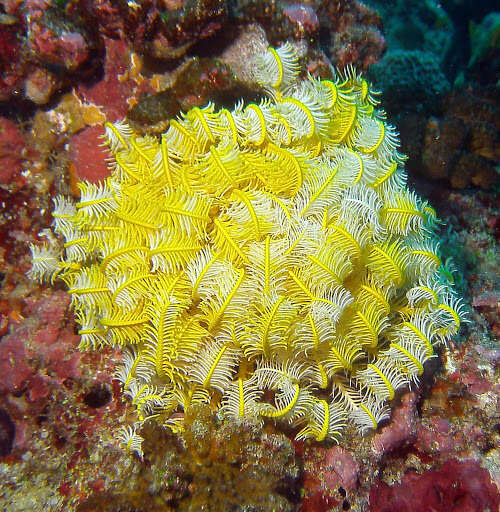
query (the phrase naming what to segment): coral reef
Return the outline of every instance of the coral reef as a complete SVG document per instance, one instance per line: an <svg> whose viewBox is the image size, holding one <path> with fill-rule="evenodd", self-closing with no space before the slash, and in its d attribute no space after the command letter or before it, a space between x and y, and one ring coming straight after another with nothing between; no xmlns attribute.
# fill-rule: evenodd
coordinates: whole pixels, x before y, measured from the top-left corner
<svg viewBox="0 0 500 512"><path fill-rule="evenodd" d="M366 3L376 8L384 23L384 33L391 52L395 50L419 50L431 54L440 61L445 59L452 46L455 27L447 12L441 3L434 0L397 0L389 2L377 0L368 0Z"/></svg>
<svg viewBox="0 0 500 512"><path fill-rule="evenodd" d="M342 0L336 1L324 2L322 6L323 17L321 17L322 27L320 34L321 41L329 59L337 68L342 69L350 65L354 65L361 71L366 71L368 67L378 61L382 56L386 48L386 41L382 31L382 22L378 13L363 2Z"/></svg>
<svg viewBox="0 0 500 512"><path fill-rule="evenodd" d="M287 512L295 510L298 499L298 483L299 469L292 444L284 435L263 433L257 426L229 424L217 421L207 406L198 405L187 411L184 431L180 440L151 421L142 428L144 456L147 463L138 473L131 464L106 492L86 500L77 508L78 512L100 510L113 511L120 507L135 507L142 510L159 511L171 510L182 511L208 510L212 511L239 510L252 510L266 512L272 510Z"/></svg>
<svg viewBox="0 0 500 512"><path fill-rule="evenodd" d="M382 90L383 97L387 104L388 112L393 115L400 112L416 111L437 112L441 98L450 88L450 84L440 68L440 63L437 57L432 53L419 50L391 50L377 63L370 68L370 74L373 78L375 84Z"/></svg>
<svg viewBox="0 0 500 512"><path fill-rule="evenodd" d="M380 21L373 10L356 1L339 0L334 2L316 1L305 4L270 1L230 1L197 0L162 2L150 0L140 2L88 1L52 2L46 0L38 2L10 2L5 6L4 24L0 25L0 56L4 57L0 66L0 102L29 100L39 105L47 104L61 89L83 84L90 86L102 72L110 39L123 43L136 60L143 59L150 75L182 65L185 55L216 56L252 24L257 23L263 27L270 43L277 44L291 38L301 41L316 41L322 28L328 55L338 67L342 67L355 62L363 69L380 58L385 46ZM317 58L321 59L321 52L313 50Z"/></svg>
<svg viewBox="0 0 500 512"><path fill-rule="evenodd" d="M471 0L446 0L440 3L450 17L454 26L454 34L452 45L454 51L448 52L444 63L447 70L451 77L456 77L459 83L466 78L471 78L475 81L484 85L489 84L494 84L498 78L491 71L497 65L494 58L491 61L483 60L481 66L477 68L469 68L468 63L473 53L478 52L471 40L471 27L480 25L485 18L493 11L495 6L489 0L479 0L475 1ZM494 64L491 69L490 64ZM488 44L485 39L486 46Z"/></svg>
<svg viewBox="0 0 500 512"><path fill-rule="evenodd" d="M92 360L73 351L76 338L72 321L66 318L68 295L61 291L39 295L33 289L29 296L18 276L16 289L7 296L6 289L2 288L2 308L9 313L10 332L3 336L0 346L0 367L4 377L0 391L2 403L1 430L5 440L0 467L2 478L2 490L0 500L3 509L15 511L30 510L67 510L70 504L83 499L92 489L91 482L111 472L111 468L116 460L116 453L99 454L99 446L108 431L118 420L124 406L116 398L117 387L112 382L112 372L105 357L96 356ZM92 400L96 390L106 390L101 400ZM18 296L20 311L14 316L14 299ZM103 463L100 469L94 467L93 461L100 459ZM83 472L87 475L85 481L79 481L78 475Z"/></svg>
<svg viewBox="0 0 500 512"><path fill-rule="evenodd" d="M498 46L495 42L497 33L495 13L488 13L488 6L483 2L474 5L470 2L445 2L441 5L431 0L423 2L392 2L390 9L386 3L372 2L380 11L390 49L383 58L370 69L369 75L383 92L384 105L401 130L404 151L409 157L407 168L410 175L449 182L454 187L477 186L487 188L498 182L498 152L493 148L498 146L498 96L494 91L498 76ZM475 108L478 112L477 120L470 114ZM470 31L467 24L470 19Z"/></svg>
<svg viewBox="0 0 500 512"><path fill-rule="evenodd" d="M12 121L4 117L0 117L0 184L7 184L20 174L22 167L25 142L24 137L16 124Z"/></svg>
<svg viewBox="0 0 500 512"><path fill-rule="evenodd" d="M97 27L78 13L69 14L57 6L51 6L49 1L15 3L7 7L7 16L10 21L7 26L2 25L0 52L6 59L1 61L10 63L0 68L0 101L27 99L37 104L45 104L56 91L78 80L88 79L98 68L102 51L102 41L93 30Z"/></svg>
<svg viewBox="0 0 500 512"><path fill-rule="evenodd" d="M391 512L395 510L403 512L414 512L421 511L423 506L430 510L444 512L452 510L459 512L479 512L487 510L496 510L500 504L497 490L490 480L489 473L475 462L460 462L452 459L445 462L441 469L427 471L421 475L409 473L405 475L400 483L390 487L386 484L379 484L373 488L370 497L370 511L375 512ZM414 499L417 495L421 497L418 502Z"/></svg>
<svg viewBox="0 0 500 512"><path fill-rule="evenodd" d="M467 184L480 184L484 189L449 189L450 178L456 175L457 152L449 161L445 177L437 184L427 179L419 157L427 124L438 127L441 141L464 137L465 154L489 168L497 164L497 100L494 90L467 81L495 84L494 57L467 68L470 57L469 20L479 25L493 8L489 0L444 0L441 4L453 19L455 37L441 68L463 85L431 120L428 113L398 116L403 152L412 156L405 166L418 193L433 203L444 223L439 228L443 261L452 256L458 270L453 274L457 291L470 305L470 321L459 338L426 363L420 386L395 397L391 404L392 414L373 435L345 428L341 446L287 441L297 431L268 421L264 427L222 421L199 409L185 420L196 423L197 437L186 451L183 439L149 422L136 432L144 437L142 460L117 448L116 426L135 421L117 382L110 379L120 353L110 349L79 354L74 350L79 340L65 291L34 284L25 277L30 264L26 243L38 240L39 232L50 223L51 198L60 193L79 201L78 180L97 182L108 177L107 150L101 147L102 120L121 121L145 94L165 93L186 100L186 110L193 99L181 81L195 82L205 72L181 75L184 67L205 62L207 75L200 90L206 98L216 97L219 83L235 83L232 76L218 76L225 67L247 86L253 81L248 63L269 46L268 37L277 45L289 38L300 56L300 64L315 76L331 80L333 75L321 48L340 68L350 61L359 68L379 57L385 45L379 18L360 3L346 0L323 2L245 2L249 10L237 18L231 16L199 45L195 26L191 45L181 22L179 36L189 43L169 42L173 58L157 59L143 53L141 42L162 30L159 15L183 7L183 0L152 2L98 2L7 0L0 3L0 94L2 98L0 128L0 355L3 386L0 393L0 509L20 512L94 510L195 509L221 502L225 490L213 468L232 478L239 468L237 484L245 491L240 496L229 490L232 510L296 510L316 512L367 510L381 498L399 501L397 506L407 506L407 495L421 495L421 506L446 511L450 504L495 509L500 489L498 419L498 340L500 333L498 262L499 218L498 195L487 174L465 168ZM83 19L96 30L81 32L92 39L87 47L102 48L81 64L98 72L89 78L78 68L66 75L64 59L57 61L58 44L50 35L58 32L57 24L69 18L72 37L81 42L79 23ZM27 49L27 18L32 15L39 23L38 38L48 37L44 60L57 62L57 69L38 60ZM425 12L427 2L406 3L406 19L420 15L431 22L421 36L447 41L431 11ZM391 46L402 48L387 18L389 2L379 6ZM25 89L38 101L49 101L42 110L24 103ZM445 470L448 465L476 486L463 485ZM143 131L155 126L145 116L135 127ZM265 3L271 8L254 18L250 10ZM255 481L269 493L269 499L252 491ZM58 93L63 86L76 86L73 94ZM78 58L87 51L81 44L74 47ZM41 15L47 9L62 9L59 13ZM222 491L208 496L208 487ZM258 101L239 91L249 102Z"/></svg>
<svg viewBox="0 0 500 512"><path fill-rule="evenodd" d="M496 93L493 89L476 86L451 92L443 101L442 113L439 118L434 116L428 117L417 114L405 117L401 123L401 130L404 150L410 157L408 168L413 175L433 180L446 180L455 188L463 188L471 185L484 188L493 187L498 181L498 173L496 167L500 159L498 134L500 126L499 119L499 105Z"/></svg>
<svg viewBox="0 0 500 512"><path fill-rule="evenodd" d="M470 51L470 59L467 67L473 70L478 81L483 84L494 83L498 78L500 71L500 12L492 12L484 17L480 24L475 24L472 20L469 25L471 50Z"/></svg>
<svg viewBox="0 0 500 512"><path fill-rule="evenodd" d="M232 108L241 98L245 98L249 102L258 98L258 92L236 78L229 67L217 59L203 58L195 58L188 61L186 65L178 72L173 86L156 94L147 95L141 98L138 102L127 114L127 118L131 125L136 131L151 133L162 133L168 126L168 120L177 116L180 111L185 111L195 107L203 107L210 101L218 108Z"/></svg>

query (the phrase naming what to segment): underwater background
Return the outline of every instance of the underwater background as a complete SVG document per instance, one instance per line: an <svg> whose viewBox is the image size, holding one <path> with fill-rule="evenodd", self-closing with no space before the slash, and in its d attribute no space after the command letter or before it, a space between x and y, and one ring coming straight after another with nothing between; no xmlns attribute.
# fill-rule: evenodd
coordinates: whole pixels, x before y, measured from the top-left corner
<svg viewBox="0 0 500 512"><path fill-rule="evenodd" d="M500 39L500 15L487 0L328 1L282 2L269 1L165 0L124 1L1 0L0 13L0 509L8 511L286 511L319 512L346 510L384 512L497 510L500 504L499 355L499 204L498 200ZM108 151L102 144L105 123L126 120L137 133L158 136L168 128L168 120L211 101L219 108L233 109L241 97L247 104L263 96L251 73L253 57L268 46L278 48L288 41L296 48L302 69L321 79L335 78L333 66L341 72L352 66L382 93L378 97L390 123L399 131L409 187L431 204L440 220L441 261L448 262L455 289L467 306L469 323L427 363L420 384L399 391L391 402L391 415L373 433L346 429L337 444L294 441L292 429L269 420L265 425L239 424L216 417L208 406L198 405L184 411L184 430L178 435L149 421L141 427L142 453L125 451L116 432L136 419L114 375L122 356L118 346L90 352L77 350L80 340L65 286L38 285L27 276L31 266L30 243L41 243L52 221L53 199L58 193L78 199L80 179L94 183L109 176Z"/></svg>

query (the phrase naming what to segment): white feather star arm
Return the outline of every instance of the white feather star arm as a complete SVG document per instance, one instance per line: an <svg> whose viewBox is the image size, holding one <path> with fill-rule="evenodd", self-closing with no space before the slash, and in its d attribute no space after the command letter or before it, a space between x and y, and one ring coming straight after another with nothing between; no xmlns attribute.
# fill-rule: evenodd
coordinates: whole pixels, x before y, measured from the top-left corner
<svg viewBox="0 0 500 512"><path fill-rule="evenodd" d="M323 441L327 439L338 443L342 431L346 425L346 418L344 413L337 403L334 402L329 404L324 400L316 400L312 408L312 413L307 425L296 435L295 440L299 440L313 439L318 442Z"/></svg>
<svg viewBox="0 0 500 512"><path fill-rule="evenodd" d="M126 451L135 453L142 459L144 455L142 448L142 444L145 439L137 433L137 427L128 425L126 426L122 426L117 433L117 438L120 443L125 449Z"/></svg>
<svg viewBox="0 0 500 512"><path fill-rule="evenodd" d="M61 195L56 195L53 199L54 208L52 214L54 220L53 224L54 226L54 232L63 235L74 223L73 219L77 211L77 210L73 201L66 197Z"/></svg>
<svg viewBox="0 0 500 512"><path fill-rule="evenodd" d="M442 343L447 343L452 336L457 333L464 322L470 322L467 313L467 309L463 300L457 297L453 291L449 291L441 296L440 301L433 313L432 316L436 327L434 333L440 341Z"/></svg>
<svg viewBox="0 0 500 512"><path fill-rule="evenodd" d="M255 67L254 74L256 81L267 89L272 90L284 91L288 87L294 82L300 70L298 63L298 57L294 47L287 42L277 49L269 47L266 52L255 57L254 62Z"/></svg>
<svg viewBox="0 0 500 512"><path fill-rule="evenodd" d="M80 342L78 346L79 350L86 351L100 349L110 343L107 337L107 329L102 326L95 310L91 309L87 310L83 309L77 309L75 312L75 318L80 327L77 334L81 336Z"/></svg>
<svg viewBox="0 0 500 512"><path fill-rule="evenodd" d="M236 279L237 274L232 264L228 261L222 261L219 259L221 255L220 252L214 252L207 246L201 250L195 258L186 266L186 273L192 285L192 296L194 300L205 299L214 294L214 290L227 290L227 283L232 282Z"/></svg>
<svg viewBox="0 0 500 512"><path fill-rule="evenodd" d="M196 356L196 359L189 371L190 377L197 383L207 389L211 387L215 388L222 392L229 387L231 383L241 357L241 351L232 347L223 344L217 340L211 340L206 344Z"/></svg>
<svg viewBox="0 0 500 512"><path fill-rule="evenodd" d="M131 402L135 406L137 415L140 422L142 422L146 419L156 415L161 412L168 412L172 410L177 406L177 402L171 393L169 393L166 387L162 388L146 383L141 382L132 378L124 394L131 398Z"/></svg>
<svg viewBox="0 0 500 512"><path fill-rule="evenodd" d="M383 236L384 232L384 228L380 221L380 211L383 205L381 200L374 190L362 184L356 184L345 191L341 202L339 218L346 223L353 218L359 218L373 233L375 238Z"/></svg>
<svg viewBox="0 0 500 512"><path fill-rule="evenodd" d="M254 420L258 417L258 403L264 393L257 387L255 378L244 380L240 378L231 383L225 391L222 399L220 412L224 415L241 421L248 417Z"/></svg>
<svg viewBox="0 0 500 512"><path fill-rule="evenodd" d="M298 313L298 307L284 296L272 295L274 296L265 296L259 303L255 304L255 310L251 310L248 320L248 325L247 334L242 343L246 357L251 358L261 354L268 358L271 357L280 351L286 350L293 325Z"/></svg>
<svg viewBox="0 0 500 512"><path fill-rule="evenodd" d="M368 391L361 392L347 384L342 380L335 380L332 390L332 395L334 402L342 403L347 413L348 419L354 423L362 434L369 430L376 430L380 422L389 418L389 409L385 401L380 399L375 395Z"/></svg>
<svg viewBox="0 0 500 512"><path fill-rule="evenodd" d="M310 370L301 362L285 360L286 361L274 360L269 361L261 358L257 363L257 368L255 371L258 387L266 389L278 390L285 381L296 382L306 381L310 376Z"/></svg>
<svg viewBox="0 0 500 512"><path fill-rule="evenodd" d="M57 273L60 269L60 252L58 248L44 244L40 246L30 244L32 266L28 273L28 277L41 283L52 283Z"/></svg>
<svg viewBox="0 0 500 512"><path fill-rule="evenodd" d="M440 254L440 246L438 238L426 238L414 236L415 237L409 237L405 240L405 244L408 249L407 254L407 270L409 278L415 281L419 277L422 279L427 279L433 276L442 265Z"/></svg>
<svg viewBox="0 0 500 512"><path fill-rule="evenodd" d="M356 373L353 379L359 383L361 389L366 389L374 393L381 400L392 400L395 395L395 391L408 383L408 376L400 371L393 361L378 357L372 362L367 364L366 368Z"/></svg>
<svg viewBox="0 0 500 512"><path fill-rule="evenodd" d="M96 184L85 182L79 182L78 187L80 191L80 200L75 205L77 212L74 218L74 222L75 226L80 227L90 223L98 223L104 217L109 216L117 210L118 206L114 191L112 187L109 179Z"/></svg>
<svg viewBox="0 0 500 512"><path fill-rule="evenodd" d="M129 139L133 136L133 132L129 125L124 121L119 122L111 123L105 123L105 132L104 139L105 143L113 153L114 153L120 150L128 149L129 145Z"/></svg>
<svg viewBox="0 0 500 512"><path fill-rule="evenodd" d="M114 378L122 384L123 389L127 389L133 378L139 381L149 382L154 374L154 371L152 367L144 364L144 355L133 348L129 348L123 352L123 358L119 366L114 375Z"/></svg>

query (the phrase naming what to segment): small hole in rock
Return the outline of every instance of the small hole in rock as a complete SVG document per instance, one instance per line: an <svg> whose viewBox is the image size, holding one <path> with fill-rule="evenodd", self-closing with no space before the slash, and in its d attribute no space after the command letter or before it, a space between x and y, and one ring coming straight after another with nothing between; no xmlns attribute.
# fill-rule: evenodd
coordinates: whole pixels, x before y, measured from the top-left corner
<svg viewBox="0 0 500 512"><path fill-rule="evenodd" d="M346 511L350 510L350 504L348 500L344 500L342 504L342 510Z"/></svg>
<svg viewBox="0 0 500 512"><path fill-rule="evenodd" d="M346 497L346 490L341 486L339 486L338 490L340 495L343 497Z"/></svg>
<svg viewBox="0 0 500 512"><path fill-rule="evenodd" d="M8 413L4 409L0 409L0 457L6 456L10 454L12 450L15 434L15 425L11 419Z"/></svg>
<svg viewBox="0 0 500 512"><path fill-rule="evenodd" d="M111 400L112 394L109 388L104 384L98 383L94 384L86 394L84 398L84 403L90 407L95 408L99 408L104 406Z"/></svg>

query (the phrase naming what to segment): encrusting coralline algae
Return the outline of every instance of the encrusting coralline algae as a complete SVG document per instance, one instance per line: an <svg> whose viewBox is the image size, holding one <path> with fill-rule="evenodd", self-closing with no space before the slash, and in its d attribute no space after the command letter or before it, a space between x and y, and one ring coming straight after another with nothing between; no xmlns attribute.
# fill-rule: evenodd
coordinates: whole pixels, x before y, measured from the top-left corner
<svg viewBox="0 0 500 512"><path fill-rule="evenodd" d="M81 335L81 349L97 349L108 344L124 346L124 357L116 375L136 410L137 423L122 428L119 437L128 448L141 454L140 424L152 418L176 431L183 429L183 410L195 403L207 403L227 417L283 421L298 427L297 439L337 440L348 423L363 431L377 426L388 414L388 404L398 388L416 382L436 346L445 343L459 328L465 309L454 293L447 268L440 260L433 208L408 189L396 131L388 124L368 83L351 69L336 81L300 77L297 55L289 43L277 49L271 48L254 60L255 77L268 93L259 103L238 103L233 110L197 107L173 120L160 139L138 135L125 123L106 124L106 138L110 153L111 176L97 185L81 182L79 202L58 195L54 201L54 230L65 242L60 251L53 245L33 246L32 277L46 282L61 279L67 284Z"/></svg>

